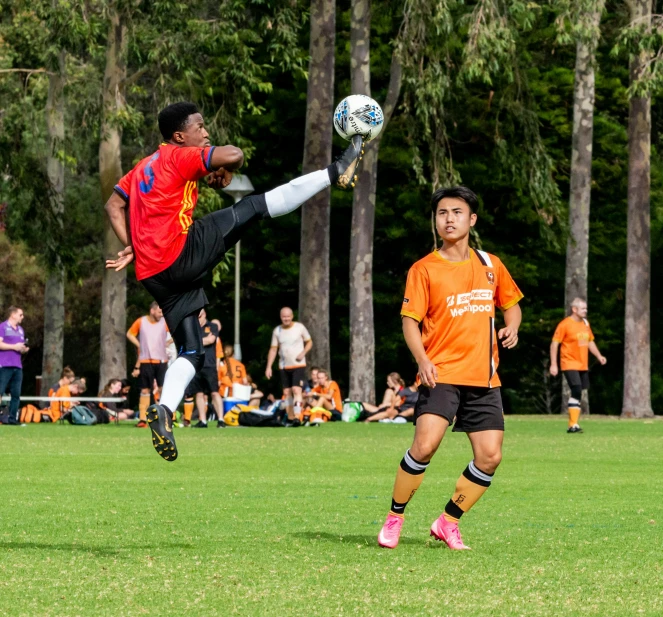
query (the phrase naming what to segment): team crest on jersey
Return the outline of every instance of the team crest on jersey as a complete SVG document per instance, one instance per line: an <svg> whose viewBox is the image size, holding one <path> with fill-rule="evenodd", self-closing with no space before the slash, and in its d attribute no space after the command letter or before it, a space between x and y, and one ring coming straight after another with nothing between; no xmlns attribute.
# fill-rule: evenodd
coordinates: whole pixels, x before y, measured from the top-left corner
<svg viewBox="0 0 663 617"><path fill-rule="evenodd" d="M488 279L489 284L493 285L494 283L494 273L490 271L486 271L487 281Z"/></svg>
<svg viewBox="0 0 663 617"><path fill-rule="evenodd" d="M409 298L404 298L403 301L404 305L405 304L409 303Z"/></svg>

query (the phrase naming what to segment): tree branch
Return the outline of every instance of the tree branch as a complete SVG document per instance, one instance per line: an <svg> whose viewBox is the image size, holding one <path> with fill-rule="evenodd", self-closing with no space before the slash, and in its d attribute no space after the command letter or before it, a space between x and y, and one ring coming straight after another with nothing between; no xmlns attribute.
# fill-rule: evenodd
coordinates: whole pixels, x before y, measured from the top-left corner
<svg viewBox="0 0 663 617"><path fill-rule="evenodd" d="M27 73L31 74L36 73L45 73L49 75L55 74L49 71L44 68L35 69L19 68L12 68L10 69L0 69L0 74L15 73Z"/></svg>

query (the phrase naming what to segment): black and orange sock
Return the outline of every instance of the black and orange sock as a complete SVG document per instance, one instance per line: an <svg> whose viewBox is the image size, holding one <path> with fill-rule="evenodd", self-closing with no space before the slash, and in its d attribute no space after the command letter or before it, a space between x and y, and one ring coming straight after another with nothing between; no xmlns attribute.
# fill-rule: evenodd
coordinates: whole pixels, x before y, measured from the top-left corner
<svg viewBox="0 0 663 617"><path fill-rule="evenodd" d="M188 422L190 422L193 414L194 407L194 403L193 398L185 398L184 403L184 408L183 419Z"/></svg>
<svg viewBox="0 0 663 617"><path fill-rule="evenodd" d="M493 475L484 473L476 467L473 460L471 461L458 479L453 497L447 504L444 511L444 518L448 521L453 522L457 522L463 514L469 511L472 507L481 497L491 484Z"/></svg>
<svg viewBox="0 0 663 617"><path fill-rule="evenodd" d="M403 516L405 508L423 481L424 474L429 463L423 463L418 461L413 458L408 450L401 461L400 466L397 472L392 498L391 513L397 516Z"/></svg>

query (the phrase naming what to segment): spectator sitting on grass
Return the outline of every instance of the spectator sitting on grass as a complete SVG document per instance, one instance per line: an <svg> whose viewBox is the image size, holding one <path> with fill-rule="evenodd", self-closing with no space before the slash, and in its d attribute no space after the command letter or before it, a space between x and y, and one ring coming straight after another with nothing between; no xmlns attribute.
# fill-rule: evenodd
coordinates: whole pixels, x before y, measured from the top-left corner
<svg viewBox="0 0 663 617"><path fill-rule="evenodd" d="M312 408L319 407L331 412L331 421L341 420L342 400L340 388L336 382L330 379L330 373L325 369L319 369L317 377L318 385L311 390L311 404Z"/></svg>
<svg viewBox="0 0 663 617"><path fill-rule="evenodd" d="M387 377L387 388L384 393L382 402L380 405L376 405L366 402L362 402L364 410L369 414L374 414L379 412L383 412L395 406L396 397L399 390L405 387L405 382L397 372L392 372Z"/></svg>
<svg viewBox="0 0 663 617"><path fill-rule="evenodd" d="M75 380L75 374L73 370L68 366L63 368L61 373L61 377L58 382L54 384L49 388L48 395L50 397L56 396L56 393L62 386L69 385Z"/></svg>
<svg viewBox="0 0 663 617"><path fill-rule="evenodd" d="M251 387L251 393L249 402L249 406L260 407L262 400L264 396L263 392L259 390L257 386L253 381L251 375L247 374L246 377L248 383Z"/></svg>
<svg viewBox="0 0 663 617"><path fill-rule="evenodd" d="M396 392L389 407L383 410L371 413L363 420L366 422L375 422L379 421L386 422L404 423L412 420L414 414L414 410L419 394L417 385L414 384L408 387L400 386ZM400 378L396 372L391 375L397 375L399 380Z"/></svg>
<svg viewBox="0 0 663 617"><path fill-rule="evenodd" d="M111 402L100 402L98 406L102 410L108 415L109 419L127 420L133 418L134 414L132 409L124 410L123 403ZM111 398L120 397L123 386L122 379L111 379L99 393L99 398Z"/></svg>
<svg viewBox="0 0 663 617"><path fill-rule="evenodd" d="M57 391L54 396L59 398L64 397L75 397L83 394L87 388L82 379L76 379L70 384L61 386ZM70 408L79 404L79 401L52 401L49 409L47 413L50 415L52 422L57 422Z"/></svg>

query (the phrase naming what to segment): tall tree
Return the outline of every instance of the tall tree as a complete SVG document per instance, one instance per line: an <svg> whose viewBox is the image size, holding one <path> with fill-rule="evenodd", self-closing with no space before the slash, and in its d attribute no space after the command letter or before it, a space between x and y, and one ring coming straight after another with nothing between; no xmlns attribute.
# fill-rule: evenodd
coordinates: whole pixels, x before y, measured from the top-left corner
<svg viewBox="0 0 663 617"><path fill-rule="evenodd" d="M567 4L558 21L561 27L560 38L568 37L576 43L576 55L574 93L572 146L570 180L569 213L569 233L566 252L565 305L567 310L574 298L579 297L587 301L590 208L592 173L593 123L595 94L595 54L600 36L599 26L605 0L577 0ZM562 379L563 400L567 400L571 393L566 382ZM582 404L583 413L589 413L588 398L584 390Z"/></svg>
<svg viewBox="0 0 663 617"><path fill-rule="evenodd" d="M113 3L109 7L109 27L106 48L106 61L102 92L103 106L102 110L101 139L99 147L99 168L102 196L104 202L110 197L115 185L122 175L121 158L121 148L122 132L118 117L125 108L124 87L126 76L126 26L117 4ZM104 270L102 285L102 294L100 336L100 384L105 384L110 379L126 375L126 269L119 272ZM123 248L112 229L106 216L104 218L104 244L103 251L105 259L114 257Z"/></svg>
<svg viewBox="0 0 663 617"><path fill-rule="evenodd" d="M399 97L401 85L401 65L397 48L395 47L392 58L387 98L383 106L384 122L380 135L366 145L364 158L359 174L358 184L354 191L351 230L350 269L350 378L349 396L354 400L375 400L375 340L373 294L373 243L379 144ZM371 95L370 37L371 25L371 0L353 0L351 8L351 89L353 94Z"/></svg>
<svg viewBox="0 0 663 617"><path fill-rule="evenodd" d="M634 90L630 100L628 134L629 165L628 170L627 267L626 271L624 359L624 388L622 417L648 417L653 415L651 401L650 285L651 281L650 194L651 110L651 93ZM652 19L652 0L629 0L631 23L644 38L650 33ZM650 52L646 49L641 49L632 55L630 63L630 76L631 86L646 78L650 69Z"/></svg>
<svg viewBox="0 0 663 617"><path fill-rule="evenodd" d="M303 205L302 209L299 290L299 319L307 326L313 341L313 347L309 355L312 364L330 367L330 331L329 327L330 295L329 259L330 245L330 201L331 193L329 189L318 194ZM311 0L310 17L310 56L304 152L302 170L304 174L325 168L331 161L335 50L335 1L323 0Z"/></svg>
<svg viewBox="0 0 663 617"><path fill-rule="evenodd" d="M49 185L49 204L52 223L57 226L55 234L60 236L64 227L64 147L65 125L64 113L65 51L59 50L49 75L48 94L46 109L48 140L48 148L46 165ZM65 310L64 305L64 284L65 280L64 267L56 252L46 283L44 293L44 327L41 394L47 394L49 387L59 378L63 367Z"/></svg>

